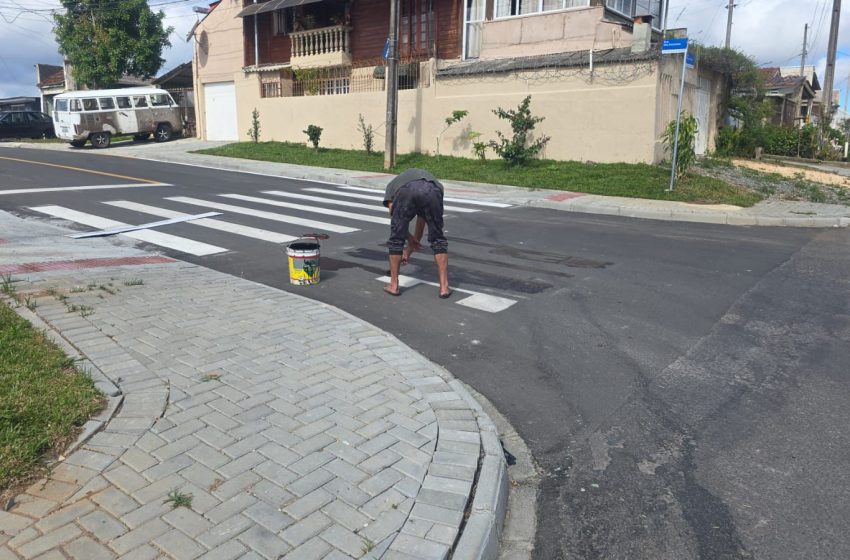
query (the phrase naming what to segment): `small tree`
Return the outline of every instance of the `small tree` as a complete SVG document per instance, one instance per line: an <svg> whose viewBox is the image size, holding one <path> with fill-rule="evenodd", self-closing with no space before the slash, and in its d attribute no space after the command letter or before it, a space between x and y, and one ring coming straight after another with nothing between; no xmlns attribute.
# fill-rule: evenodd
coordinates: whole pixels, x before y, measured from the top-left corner
<svg viewBox="0 0 850 560"><path fill-rule="evenodd" d="M446 126L437 134L437 147L436 152L439 157L440 154L440 144L442 135L454 124L458 123L462 120L468 115L468 111L464 110L454 110L451 115L444 120Z"/></svg>
<svg viewBox="0 0 850 560"><path fill-rule="evenodd" d="M372 124L367 125L362 114L359 114L359 120L358 129L362 136L364 149L367 154L372 154L374 142L374 132Z"/></svg>
<svg viewBox="0 0 850 560"><path fill-rule="evenodd" d="M309 140L313 144L314 149L318 149L319 144L323 128L316 125L310 124L303 132L307 135Z"/></svg>
<svg viewBox="0 0 850 560"><path fill-rule="evenodd" d="M683 112L680 119L678 149L677 153L676 172L677 179L683 177L696 160L695 147L695 141L698 128L698 122L694 116L686 112ZM668 124L662 138L664 144L672 157L676 135L676 121L672 120Z"/></svg>
<svg viewBox="0 0 850 560"><path fill-rule="evenodd" d="M153 77L163 65L162 50L170 45L168 38L174 28L163 26L164 11L153 12L146 0L61 0L62 9L54 13L54 31L60 52L66 56L72 65L73 76L79 85L94 88L106 87L116 82L124 75L132 75L144 78Z"/></svg>
<svg viewBox="0 0 850 560"><path fill-rule="evenodd" d="M523 165L536 156L550 140L550 136L545 136L532 140L530 137L537 124L543 121L545 117L535 117L531 115L530 109L531 95L525 97L516 110L506 110L499 108L493 111L496 116L509 121L513 132L512 137L508 138L501 133L497 131L498 141L492 139L488 145L511 166Z"/></svg>
<svg viewBox="0 0 850 560"><path fill-rule="evenodd" d="M248 134L251 139L253 143L258 143L260 135L260 130L261 128L259 118L259 112L255 107L252 113L251 127L248 131Z"/></svg>

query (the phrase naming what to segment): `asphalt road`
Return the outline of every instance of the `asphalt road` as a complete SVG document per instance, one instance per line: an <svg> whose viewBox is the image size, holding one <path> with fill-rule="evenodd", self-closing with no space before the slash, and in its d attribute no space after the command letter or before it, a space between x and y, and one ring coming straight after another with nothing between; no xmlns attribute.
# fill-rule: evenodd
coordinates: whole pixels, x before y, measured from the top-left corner
<svg viewBox="0 0 850 560"><path fill-rule="evenodd" d="M447 212L446 228L450 243L450 277L453 287L515 301L509 308L495 313L464 305L460 292L447 301L437 299L437 287L419 284L395 298L382 293L387 226L325 216L326 220L359 228L355 233L335 233L322 245L322 283L309 287L290 287L282 246L185 223L164 227L162 231L228 249L215 255L197 256L166 250L172 256L304 295L339 307L392 333L488 397L527 441L542 471L536 558L540 560L583 559L749 559L850 558L850 429L850 233L843 230L749 228L627 219L515 207L469 213ZM51 219L29 208L51 204L134 224L160 219L102 202L123 200L186 212L215 210L164 199L179 196L316 218L315 214L218 196L232 193L271 199L263 190L319 195L304 189L337 187L306 182L70 152L0 150L0 156L78 167L112 175L0 159L0 209L35 219ZM121 189L4 194L9 189L135 183L141 180L173 184ZM222 220L293 235L316 230L225 211ZM417 254L403 273L424 280L437 280L429 254ZM380 217L380 211L350 210Z"/></svg>

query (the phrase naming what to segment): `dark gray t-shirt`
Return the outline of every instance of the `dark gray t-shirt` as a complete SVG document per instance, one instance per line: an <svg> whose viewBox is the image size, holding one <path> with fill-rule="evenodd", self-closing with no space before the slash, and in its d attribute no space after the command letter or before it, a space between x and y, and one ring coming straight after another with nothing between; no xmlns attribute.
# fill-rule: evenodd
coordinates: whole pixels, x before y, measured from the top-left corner
<svg viewBox="0 0 850 560"><path fill-rule="evenodd" d="M405 171L390 181L386 188L383 204L386 208L394 198L398 190L403 186L411 182L419 180L425 180L430 182L437 186L441 192L445 191L443 186L430 172L417 168L412 168Z"/></svg>

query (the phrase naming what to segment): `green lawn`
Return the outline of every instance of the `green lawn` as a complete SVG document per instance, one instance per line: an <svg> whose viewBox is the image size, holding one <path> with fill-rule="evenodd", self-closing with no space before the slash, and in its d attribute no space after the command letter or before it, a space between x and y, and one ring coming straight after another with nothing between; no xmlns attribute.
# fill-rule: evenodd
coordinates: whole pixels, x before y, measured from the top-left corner
<svg viewBox="0 0 850 560"><path fill-rule="evenodd" d="M64 354L39 331L17 315L6 303L0 302L0 495L16 483L37 472L41 460L48 452L62 450L75 435L75 427L80 426L104 405L102 397L88 376L78 371Z"/></svg>
<svg viewBox="0 0 850 560"><path fill-rule="evenodd" d="M743 206L751 206L762 199L761 195L713 178L694 175L679 183L674 193L665 192L669 181L669 169L645 164L590 164L569 161L537 160L525 167L511 167L499 160L482 161L446 156L431 156L420 154L399 154L395 173L413 166L433 172L439 179L501 184L523 187L555 189L603 195L716 204L721 203ZM373 172L383 172L383 153L366 154L362 151L321 148L317 150L296 143L266 142L256 143L242 142L199 151L197 153L256 160Z"/></svg>

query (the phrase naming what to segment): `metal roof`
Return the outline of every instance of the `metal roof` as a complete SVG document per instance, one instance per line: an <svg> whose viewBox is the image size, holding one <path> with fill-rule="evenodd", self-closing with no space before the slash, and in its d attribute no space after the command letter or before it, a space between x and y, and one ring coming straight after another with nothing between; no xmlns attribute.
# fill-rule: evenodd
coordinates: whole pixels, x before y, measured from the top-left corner
<svg viewBox="0 0 850 560"><path fill-rule="evenodd" d="M518 57L482 60L470 60L452 64L437 70L437 76L441 77L462 76L530 70L561 67L590 66L590 50L578 51L528 57ZM640 53L632 53L630 48L615 48L603 50L593 51L593 64L602 64L627 63L656 59L658 55L652 50Z"/></svg>

